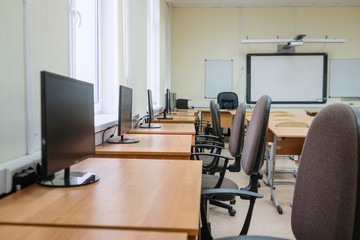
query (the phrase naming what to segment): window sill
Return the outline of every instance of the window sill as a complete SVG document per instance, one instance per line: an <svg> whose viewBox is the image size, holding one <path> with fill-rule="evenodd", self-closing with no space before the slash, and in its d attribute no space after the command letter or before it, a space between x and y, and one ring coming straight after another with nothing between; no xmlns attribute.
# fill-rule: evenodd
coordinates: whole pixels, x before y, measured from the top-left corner
<svg viewBox="0 0 360 240"><path fill-rule="evenodd" d="M95 115L95 133L100 132L104 130L109 127L113 126L113 125L117 124L118 118L116 115L112 114L99 114Z"/></svg>

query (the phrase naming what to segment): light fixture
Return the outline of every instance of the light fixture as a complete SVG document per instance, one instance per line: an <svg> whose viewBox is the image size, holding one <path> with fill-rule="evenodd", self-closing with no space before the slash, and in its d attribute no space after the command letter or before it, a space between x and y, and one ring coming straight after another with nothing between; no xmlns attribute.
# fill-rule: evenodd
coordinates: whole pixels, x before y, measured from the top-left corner
<svg viewBox="0 0 360 240"><path fill-rule="evenodd" d="M307 35L301 34L294 37L296 38L290 39L282 39L276 38L278 39L247 39L241 40L241 43L246 44L251 44L270 43L280 43L287 44L291 46L300 46L304 44L302 43L343 43L347 40L345 39L335 39L337 38L332 39L328 39L327 37L323 39L302 39Z"/></svg>

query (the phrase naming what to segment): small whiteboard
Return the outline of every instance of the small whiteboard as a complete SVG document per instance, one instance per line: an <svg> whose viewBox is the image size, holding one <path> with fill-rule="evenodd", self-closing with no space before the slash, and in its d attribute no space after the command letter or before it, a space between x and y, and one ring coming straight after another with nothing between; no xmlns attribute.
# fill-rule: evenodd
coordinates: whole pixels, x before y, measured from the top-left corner
<svg viewBox="0 0 360 240"><path fill-rule="evenodd" d="M330 61L329 78L330 88L329 97L339 97L360 98L360 59L332 59Z"/></svg>
<svg viewBox="0 0 360 240"><path fill-rule="evenodd" d="M218 93L223 92L232 92L233 70L233 60L205 60L205 98L217 98Z"/></svg>

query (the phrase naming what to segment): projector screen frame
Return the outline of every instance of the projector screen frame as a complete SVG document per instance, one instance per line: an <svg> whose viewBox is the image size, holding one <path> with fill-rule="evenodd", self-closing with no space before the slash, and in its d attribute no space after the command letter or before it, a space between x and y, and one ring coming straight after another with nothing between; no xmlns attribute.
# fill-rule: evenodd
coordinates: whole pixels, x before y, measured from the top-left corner
<svg viewBox="0 0 360 240"><path fill-rule="evenodd" d="M327 88L328 66L328 57L327 53L250 53L247 54L246 63L247 64L246 69L246 102L249 104L255 104L258 99L252 99L251 93L252 91L251 86L252 88L252 77L251 68L253 57L274 57L280 56L284 57L293 56L319 56L323 58L322 67L322 86L317 88L320 90L321 87L321 94L319 92L319 96L321 95L321 99L320 97L316 99L312 100L298 99L300 100L284 100L278 101L276 96L271 96L271 93L263 93L268 95L273 98L272 104L322 104L326 103L327 99ZM293 89L287 89L293 91ZM313 86L308 86L311 87Z"/></svg>

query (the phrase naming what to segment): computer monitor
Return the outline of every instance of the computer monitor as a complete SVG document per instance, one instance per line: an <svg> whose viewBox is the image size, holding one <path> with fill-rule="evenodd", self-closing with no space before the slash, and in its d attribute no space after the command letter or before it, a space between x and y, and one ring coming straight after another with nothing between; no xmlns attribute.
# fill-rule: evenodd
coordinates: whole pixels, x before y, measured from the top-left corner
<svg viewBox="0 0 360 240"><path fill-rule="evenodd" d="M165 104L162 114L163 112L163 117L158 117L157 119L168 119L170 120L174 118L168 117L167 118L166 114L169 113L170 103L169 104L170 100L170 89L166 89L165 98Z"/></svg>
<svg viewBox="0 0 360 240"><path fill-rule="evenodd" d="M131 143L136 143L140 141L136 139L134 139L124 138L124 134L129 132L132 128L132 90L131 88L120 85L119 90L119 100L118 121L118 136L113 137L108 140L107 142L112 143L122 144Z"/></svg>
<svg viewBox="0 0 360 240"><path fill-rule="evenodd" d="M172 92L170 94L170 98L169 102L170 106L169 105L170 112L171 114L175 114L176 113L171 113L175 111L176 101L176 93Z"/></svg>
<svg viewBox="0 0 360 240"><path fill-rule="evenodd" d="M41 185L52 187L68 187L91 184L99 180L98 174L87 172L71 172L69 167L95 154L94 112L94 100L93 85L91 84L67 77L43 71L41 74L41 126L42 160L38 167L39 175L37 182ZM59 171L64 170L64 172Z"/></svg>
<svg viewBox="0 0 360 240"><path fill-rule="evenodd" d="M155 118L153 109L152 92L149 88L147 91L147 95L148 111L148 119L147 124L143 124L139 126L142 128L159 128L162 127L158 124L153 124L151 123L154 118Z"/></svg>

